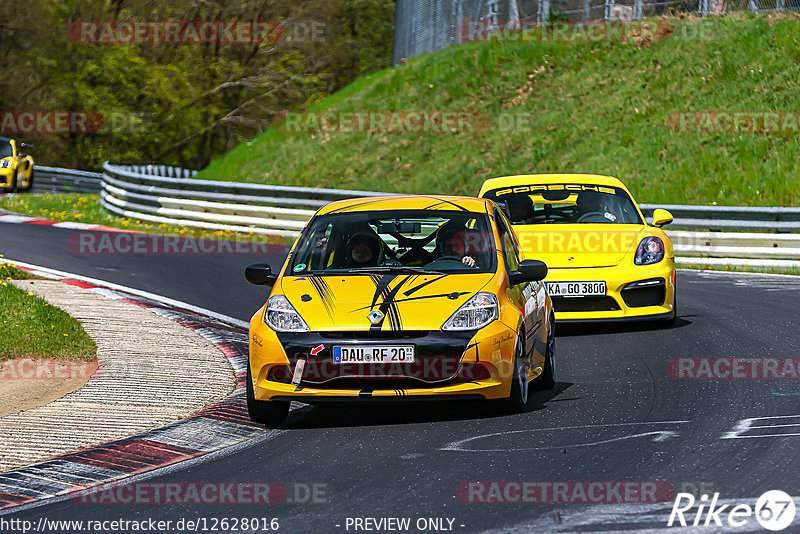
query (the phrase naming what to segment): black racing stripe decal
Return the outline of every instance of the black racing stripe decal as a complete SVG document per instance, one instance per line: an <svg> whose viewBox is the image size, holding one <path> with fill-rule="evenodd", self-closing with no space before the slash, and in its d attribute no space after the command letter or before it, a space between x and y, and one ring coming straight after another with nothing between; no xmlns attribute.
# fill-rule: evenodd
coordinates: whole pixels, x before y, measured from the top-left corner
<svg viewBox="0 0 800 534"><path fill-rule="evenodd" d="M377 304L380 297L382 300L379 306L379 311L384 315L384 319L377 323L372 325L370 329L373 331L377 331L381 330L387 316L389 320L389 326L392 331L398 331L402 329L402 320L399 313L399 309L396 304L394 298L400 290L408 281L413 279L416 275L406 275L393 289L389 289L391 282L397 277L396 273L379 276L370 276L376 288L370 308L372 310Z"/></svg>
<svg viewBox="0 0 800 534"><path fill-rule="evenodd" d="M380 275L382 276L374 275L370 275L370 277L375 284L376 288L371 304L371 308L374 308L377 302L379 297L385 292L389 285L394 279L398 275L392 274Z"/></svg>
<svg viewBox="0 0 800 534"><path fill-rule="evenodd" d="M446 277L448 275L444 274L435 278L413 287L403 293L407 297L426 286L439 280Z"/></svg>
<svg viewBox="0 0 800 534"><path fill-rule="evenodd" d="M395 300L395 297L400 290L413 276L409 275L402 280L389 292L387 288L388 294L381 304L381 311L389 316L390 329L393 331L398 331L402 329L402 321L399 312L399 308Z"/></svg>
<svg viewBox="0 0 800 534"><path fill-rule="evenodd" d="M370 200L363 202L340 208L330 211L329 213L345 212L349 210L383 202L384 202L388 199L384 199L386 198L378 200Z"/></svg>
<svg viewBox="0 0 800 534"><path fill-rule="evenodd" d="M449 200L443 199L435 196L425 195L427 198L431 198L439 202L433 206L444 204L450 205L456 208L461 211L468 212L469 210ZM430 208L424 208L427 209L432 209Z"/></svg>
<svg viewBox="0 0 800 534"><path fill-rule="evenodd" d="M451 292L453 293L448 293L431 295L414 297L399 299L395 299L391 302L395 303L399 303L411 301L420 300L439 298L449 298L454 294L460 297L471 292ZM357 311L369 309L373 309L373 306L363 306L352 311Z"/></svg>
<svg viewBox="0 0 800 534"><path fill-rule="evenodd" d="M320 297L323 303L324 308L331 319L333 320L334 304L329 287L324 279L312 276L307 277L314 287L317 293Z"/></svg>
<svg viewBox="0 0 800 534"><path fill-rule="evenodd" d="M390 274L381 276L377 275L370 275L370 278L376 287L375 293L374 293L371 305L369 307L370 310L374 309L379 297L384 294L388 285L395 277L395 275ZM377 323L371 325L370 330L373 331L381 331L385 318L385 312L384 317Z"/></svg>

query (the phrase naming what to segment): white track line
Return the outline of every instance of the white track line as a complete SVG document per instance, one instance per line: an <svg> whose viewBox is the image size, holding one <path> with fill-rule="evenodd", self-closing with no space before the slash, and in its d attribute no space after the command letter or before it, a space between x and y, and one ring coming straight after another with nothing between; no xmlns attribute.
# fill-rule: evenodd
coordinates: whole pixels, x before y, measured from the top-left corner
<svg viewBox="0 0 800 534"><path fill-rule="evenodd" d="M76 274L40 266L16 260L1 258L0 263L10 264L32 269L59 277L68 278L93 284L99 286L126 292L141 297L149 299L175 307L180 308L207 316L237 327L245 328L249 328L249 323L238 319L187 303L149 292L101 280Z"/></svg>

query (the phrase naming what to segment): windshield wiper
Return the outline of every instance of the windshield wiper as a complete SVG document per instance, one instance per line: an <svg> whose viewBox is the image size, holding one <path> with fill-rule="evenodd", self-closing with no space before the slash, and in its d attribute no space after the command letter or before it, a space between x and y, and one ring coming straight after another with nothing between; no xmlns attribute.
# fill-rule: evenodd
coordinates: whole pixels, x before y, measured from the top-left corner
<svg viewBox="0 0 800 534"><path fill-rule="evenodd" d="M374 267L361 267L348 269L348 272L352 272L385 273L398 273L421 274L430 274L441 275L446 273L434 270L429 270L407 266L378 266Z"/></svg>

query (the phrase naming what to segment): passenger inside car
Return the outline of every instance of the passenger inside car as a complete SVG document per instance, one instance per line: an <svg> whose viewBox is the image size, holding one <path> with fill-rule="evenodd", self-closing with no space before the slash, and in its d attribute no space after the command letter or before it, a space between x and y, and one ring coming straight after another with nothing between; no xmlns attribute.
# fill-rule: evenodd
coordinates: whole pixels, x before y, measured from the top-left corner
<svg viewBox="0 0 800 534"><path fill-rule="evenodd" d="M380 264L382 244L376 236L365 233L361 233L353 236L349 239L346 250L346 256L349 268L368 267L372 267Z"/></svg>

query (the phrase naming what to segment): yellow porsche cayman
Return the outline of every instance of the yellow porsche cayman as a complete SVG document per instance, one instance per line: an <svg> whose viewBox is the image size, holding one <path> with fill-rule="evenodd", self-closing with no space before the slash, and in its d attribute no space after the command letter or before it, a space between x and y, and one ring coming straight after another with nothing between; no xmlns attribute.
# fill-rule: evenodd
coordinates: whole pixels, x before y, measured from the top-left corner
<svg viewBox="0 0 800 534"><path fill-rule="evenodd" d="M26 191L31 189L33 182L34 162L32 157L24 152L26 149L33 148L32 146L24 143L18 143L13 139L0 137L0 192L6 191L15 192L19 190Z"/></svg>
<svg viewBox="0 0 800 534"><path fill-rule="evenodd" d="M518 243L505 216L493 201L462 197L394 196L333 202L318 211L301 232L282 268L275 274L267 264L250 265L244 274L249 282L272 287L266 304L251 318L247 395L250 418L259 423L278 424L286 418L290 402L421 400L454 398L469 399L498 399L510 411L522 411L526 405L530 383L553 388L555 372L554 320L551 303L542 284L548 267L536 260L520 261Z"/></svg>
<svg viewBox="0 0 800 534"><path fill-rule="evenodd" d="M671 213L661 209L655 210L652 225L647 223L627 188L615 177L575 174L509 176L486 180L478 196L496 201L507 213L525 256L544 261L550 269L545 284L553 302L557 321L616 320L662 320L673 322L677 316L674 255L672 243L660 227L673 221Z"/></svg>

